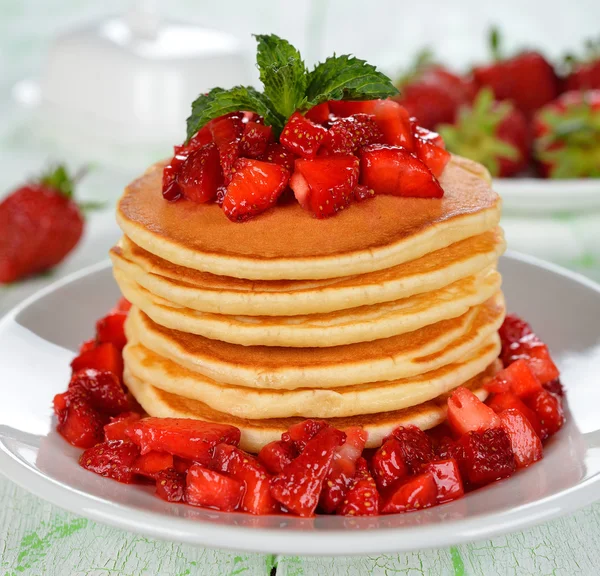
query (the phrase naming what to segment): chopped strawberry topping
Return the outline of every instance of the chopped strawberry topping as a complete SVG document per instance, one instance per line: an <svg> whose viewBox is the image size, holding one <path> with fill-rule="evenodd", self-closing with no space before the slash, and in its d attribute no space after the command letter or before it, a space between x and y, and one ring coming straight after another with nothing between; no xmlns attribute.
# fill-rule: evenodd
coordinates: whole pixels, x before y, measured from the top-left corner
<svg viewBox="0 0 600 576"><path fill-rule="evenodd" d="M371 468L375 480L379 489L385 489L402 479L408 474L407 469L404 459L403 451L401 443L396 438L391 438L384 442L384 444L376 451L371 460Z"/></svg>
<svg viewBox="0 0 600 576"><path fill-rule="evenodd" d="M244 495L244 486L242 482L212 470L205 468L198 464L193 464L187 472L186 483L185 498L186 502L192 505L216 509L222 511L233 511L237 509Z"/></svg>
<svg viewBox="0 0 600 576"><path fill-rule="evenodd" d="M434 455L432 444L428 436L419 428L412 425L398 427L392 435L400 444L403 460L409 473L413 474L420 470L422 466L433 459Z"/></svg>
<svg viewBox="0 0 600 576"><path fill-rule="evenodd" d="M260 159L262 155L266 152L267 147L273 138L273 132L271 127L251 121L245 124L243 135L241 139L241 155L254 159Z"/></svg>
<svg viewBox="0 0 600 576"><path fill-rule="evenodd" d="M222 209L230 220L241 222L253 217L273 206L287 185L289 178L289 172L280 165L261 161L242 158L237 161L222 204Z"/></svg>
<svg viewBox="0 0 600 576"><path fill-rule="evenodd" d="M315 106L306 112L305 117L311 121L318 124L325 124L329 121L330 109L328 102L324 102L316 106Z"/></svg>
<svg viewBox="0 0 600 576"><path fill-rule="evenodd" d="M172 455L162 452L152 451L142 455L140 455L133 464L132 469L137 474L154 478L159 472L173 467L174 464Z"/></svg>
<svg viewBox="0 0 600 576"><path fill-rule="evenodd" d="M367 186L363 185L357 185L353 191L353 199L359 202L375 197L375 191Z"/></svg>
<svg viewBox="0 0 600 576"><path fill-rule="evenodd" d="M411 120L408 111L399 104L391 100L378 100L374 106L373 113L377 124L383 135L383 143L389 145L402 147L411 152L414 147Z"/></svg>
<svg viewBox="0 0 600 576"><path fill-rule="evenodd" d="M103 343L110 342L119 350L123 349L127 342L125 334L124 325L127 316L127 312L114 312L98 321L96 325L96 334L98 343Z"/></svg>
<svg viewBox="0 0 600 576"><path fill-rule="evenodd" d="M111 343L107 342L99 345L92 349L84 352L75 358L71 363L71 367L74 373L88 368L103 371L108 371L113 373L120 379L122 379L123 369L123 361L120 351Z"/></svg>
<svg viewBox="0 0 600 576"><path fill-rule="evenodd" d="M260 451L258 455L258 459L265 467L269 473L276 475L280 473L298 454L293 442L275 441L264 446Z"/></svg>
<svg viewBox="0 0 600 576"><path fill-rule="evenodd" d="M283 166L285 168L291 173L293 172L295 163L296 155L278 143L269 143L261 160L262 160Z"/></svg>
<svg viewBox="0 0 600 576"><path fill-rule="evenodd" d="M296 111L289 119L280 136L280 143L289 150L300 157L310 159L315 157L318 151L327 135L327 130L322 126L311 121Z"/></svg>
<svg viewBox="0 0 600 576"><path fill-rule="evenodd" d="M360 154L360 182L375 191L376 194L386 194L409 197L434 198L441 198L444 192L429 168L420 160L404 148L397 146L374 144L362 148Z"/></svg>
<svg viewBox="0 0 600 576"><path fill-rule="evenodd" d="M215 144L211 143L191 152L188 157L183 163L177 178L177 181L184 197L189 200L198 203L204 203L209 202L215 199L218 187L222 185L224 180L220 160L219 150Z"/></svg>
<svg viewBox="0 0 600 576"><path fill-rule="evenodd" d="M472 392L462 386L456 389L448 400L448 410L447 417L451 428L456 435L460 436L469 432L497 428L502 424L499 418L492 409L479 400Z"/></svg>
<svg viewBox="0 0 600 576"><path fill-rule="evenodd" d="M409 512L432 506L437 503L437 486L433 475L430 471L416 476L408 477L405 481L393 489L392 493L388 497L382 504L381 511L384 514Z"/></svg>
<svg viewBox="0 0 600 576"><path fill-rule="evenodd" d="M139 455L139 449L135 444L125 441L108 441L96 445L85 450L82 454L79 461L81 466L104 477L108 477L123 483L132 483L135 478L135 473L133 467Z"/></svg>
<svg viewBox="0 0 600 576"><path fill-rule="evenodd" d="M500 413L503 427L509 435L512 450L515 456L517 468L521 468L526 467L542 458L543 454L542 442L529 421L521 412L515 409L509 409Z"/></svg>
<svg viewBox="0 0 600 576"><path fill-rule="evenodd" d="M242 121L242 114L237 113L233 113L213 120L210 124L210 129L213 141L217 146L219 153L221 166L225 184L229 184L234 164L240 155L240 143L244 130L244 125Z"/></svg>
<svg viewBox="0 0 600 576"><path fill-rule="evenodd" d="M116 416L111 418L109 423L104 426L104 435L106 440L129 440L129 436L126 434L126 430L131 423L140 420L141 417L139 413L135 412L124 412Z"/></svg>
<svg viewBox="0 0 600 576"><path fill-rule="evenodd" d="M350 486L336 513L345 516L373 516L378 514L379 510L379 494L374 480L369 471L368 465L365 459L361 457L356 461L356 472L354 477L351 481Z"/></svg>
<svg viewBox="0 0 600 576"><path fill-rule="evenodd" d="M331 125L323 145L332 153L349 155L357 152L359 148L365 145L381 142L383 137L379 129L372 116L364 114L357 114L352 116L336 119Z"/></svg>
<svg viewBox="0 0 600 576"><path fill-rule="evenodd" d="M510 409L516 409L527 418L542 441L544 441L548 436L547 430L544 430L540 422L540 420L536 412L526 405L521 399L511 392L495 393L488 402L488 406L498 414Z"/></svg>
<svg viewBox="0 0 600 576"><path fill-rule="evenodd" d="M89 393L81 388L77 388L58 395L54 399L54 408L58 421L57 430L71 445L81 448L88 448L103 440L103 430L104 420L100 413L93 406Z"/></svg>
<svg viewBox="0 0 600 576"><path fill-rule="evenodd" d="M563 408L560 398L545 390L541 390L536 394L525 401L528 406L533 409L539 419L542 431L542 437L551 436L560 430L564 424L565 420Z"/></svg>
<svg viewBox="0 0 600 576"><path fill-rule="evenodd" d="M162 470L157 473L155 478L156 482L156 493L158 497L169 502L180 502L184 501L186 478L185 474L178 471L172 468L168 469Z"/></svg>
<svg viewBox="0 0 600 576"><path fill-rule="evenodd" d="M358 114L374 114L375 108L380 100L354 101L348 101L341 100L337 101L328 101L330 112L337 117L346 117Z"/></svg>
<svg viewBox="0 0 600 576"><path fill-rule="evenodd" d="M424 470L432 474L434 480L437 487L437 499L438 503L442 503L457 499L464 495L464 489L458 464L454 458L448 458L450 459L431 462L425 466Z"/></svg>
<svg viewBox="0 0 600 576"><path fill-rule="evenodd" d="M431 140L422 138L416 135L414 139L415 148L415 152L417 156L431 171L436 178L440 177L451 157L450 153L443 148L436 144Z"/></svg>
<svg viewBox="0 0 600 576"><path fill-rule="evenodd" d="M521 398L525 398L534 394L543 389L542 386L530 368L528 361L520 359L514 362L501 371L490 381L484 386L491 392L512 392Z"/></svg>
<svg viewBox="0 0 600 576"><path fill-rule="evenodd" d="M123 388L116 375L108 371L101 371L94 369L85 369L74 373L69 384L69 390L72 391L78 388L86 391L89 396L90 402L94 408L103 413L113 416L129 410L129 402Z"/></svg>
<svg viewBox="0 0 600 576"><path fill-rule="evenodd" d="M302 453L308 442L319 432L329 426L325 420L308 419L291 426L286 433L282 434L282 443L292 443L298 454Z"/></svg>

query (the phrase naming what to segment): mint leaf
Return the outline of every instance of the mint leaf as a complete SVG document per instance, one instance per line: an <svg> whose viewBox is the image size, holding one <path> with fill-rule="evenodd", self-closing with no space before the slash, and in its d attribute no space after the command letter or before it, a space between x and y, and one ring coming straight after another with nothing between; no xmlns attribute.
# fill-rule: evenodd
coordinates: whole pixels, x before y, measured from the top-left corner
<svg viewBox="0 0 600 576"><path fill-rule="evenodd" d="M271 35L254 35L258 42L257 51L257 65L264 88L264 93L271 102L277 112L286 118L290 116L303 105L307 82L307 70L298 50L287 41L271 33Z"/></svg>
<svg viewBox="0 0 600 576"><path fill-rule="evenodd" d="M253 111L264 117L266 123L272 126L277 130L283 127L285 120L275 110L267 97L251 87L237 86L228 90L221 88L214 88L207 94L200 95L192 104L192 112L187 121L187 141L211 120L229 113L239 111Z"/></svg>
<svg viewBox="0 0 600 576"><path fill-rule="evenodd" d="M364 61L348 55L331 57L316 66L308 75L308 84L306 92L307 101L304 107L309 108L329 100L367 100L385 98L397 94L398 90L393 84L391 79Z"/></svg>

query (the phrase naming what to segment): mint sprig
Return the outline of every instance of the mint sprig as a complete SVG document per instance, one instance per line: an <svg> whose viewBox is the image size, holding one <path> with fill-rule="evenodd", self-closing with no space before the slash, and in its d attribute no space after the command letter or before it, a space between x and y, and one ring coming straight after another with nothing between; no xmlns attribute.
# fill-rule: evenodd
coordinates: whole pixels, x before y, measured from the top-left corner
<svg viewBox="0 0 600 576"><path fill-rule="evenodd" d="M380 72L373 66L360 59L347 55L330 57L309 72L306 67L298 50L285 40L273 35L255 35L257 42L257 65L264 88L262 92L247 86L237 86L231 89L215 88L208 93L199 96L192 104L192 112L187 121L187 136L188 140L211 120L228 113L241 110L255 112L264 117L266 124L272 126L276 134L280 133L289 117L297 110L303 112L316 105L329 100L369 100L389 97L398 93L390 78Z"/></svg>

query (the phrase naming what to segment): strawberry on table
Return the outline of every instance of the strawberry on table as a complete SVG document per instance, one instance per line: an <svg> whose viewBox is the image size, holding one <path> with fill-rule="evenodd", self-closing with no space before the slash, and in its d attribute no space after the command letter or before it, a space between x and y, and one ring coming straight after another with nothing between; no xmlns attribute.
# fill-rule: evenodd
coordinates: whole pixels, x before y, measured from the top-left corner
<svg viewBox="0 0 600 576"><path fill-rule="evenodd" d="M74 373L84 369L93 369L103 371L108 371L114 373L121 381L123 372L123 361L121 353L112 343L109 342L100 344L91 349L85 351L75 358L71 363L71 367Z"/></svg>
<svg viewBox="0 0 600 576"><path fill-rule="evenodd" d="M530 158L530 134L528 122L524 115L509 101L496 102L490 88L483 88L477 95L471 107L465 106L460 109L456 123L452 125L446 124L437 127L443 138L449 151L482 163L494 177L507 177L512 176L525 169Z"/></svg>
<svg viewBox="0 0 600 576"><path fill-rule="evenodd" d="M186 502L192 505L230 512L236 510L242 500L244 492L244 486L242 482L212 470L205 468L198 464L193 464L188 470L186 478L186 483L185 498Z"/></svg>
<svg viewBox="0 0 600 576"><path fill-rule="evenodd" d="M0 280L0 284L13 282L29 276L50 270L63 261L79 242L84 229L84 219L81 209L74 199L75 180L70 176L64 166L60 165L38 179L20 187L0 202Z"/></svg>
<svg viewBox="0 0 600 576"><path fill-rule="evenodd" d="M183 502L184 498L186 481L186 475L172 468L168 469L162 470L156 474L155 480L156 482L156 493L158 497L169 502Z"/></svg>
<svg viewBox="0 0 600 576"><path fill-rule="evenodd" d="M437 502L437 486L432 472L426 472L417 476L408 477L404 482L394 487L391 493L383 502L381 508L381 513L384 514L408 512L434 506Z"/></svg>
<svg viewBox="0 0 600 576"><path fill-rule="evenodd" d="M379 494L374 480L369 471L368 465L365 459L361 457L356 462L356 471L354 476L351 481L348 491L337 509L337 514L345 516L373 516L379 514Z"/></svg>
<svg viewBox="0 0 600 576"><path fill-rule="evenodd" d="M517 468L524 468L537 461L543 457L543 449L541 439L536 433L528 419L519 411L515 409L508 409L499 414L502 421L502 425L509 436L512 450L515 456Z"/></svg>
<svg viewBox="0 0 600 576"><path fill-rule="evenodd" d="M286 124L280 136L280 143L291 152L303 158L310 159L314 158L327 136L327 130L322 126L311 121L298 112L295 112L290 118Z"/></svg>
<svg viewBox="0 0 600 576"><path fill-rule="evenodd" d="M230 220L241 222L247 220L272 207L288 184L289 172L280 165L263 161L241 158L235 164L232 177L223 200L222 209Z"/></svg>
<svg viewBox="0 0 600 576"><path fill-rule="evenodd" d="M360 152L360 183L374 190L376 194L387 194L408 197L431 198L442 198L444 191L430 170L422 161L402 147L389 145L373 144L362 148Z"/></svg>
<svg viewBox="0 0 600 576"><path fill-rule="evenodd" d="M69 391L73 391L77 389L82 389L89 395L90 401L94 408L101 412L111 416L115 416L130 409L128 398L117 376L112 372L93 369L85 369L74 373L69 384Z"/></svg>
<svg viewBox="0 0 600 576"><path fill-rule="evenodd" d="M473 431L479 431L501 427L501 422L499 418L493 410L482 402L469 390L463 387L457 387L448 400L448 406L447 417L450 427L457 436L461 436Z"/></svg>
<svg viewBox="0 0 600 576"><path fill-rule="evenodd" d="M139 450L137 446L131 442L117 441L108 441L96 445L84 451L81 456L79 462L82 467L104 477L108 477L123 483L132 483L135 479L135 473L133 467L139 455Z"/></svg>

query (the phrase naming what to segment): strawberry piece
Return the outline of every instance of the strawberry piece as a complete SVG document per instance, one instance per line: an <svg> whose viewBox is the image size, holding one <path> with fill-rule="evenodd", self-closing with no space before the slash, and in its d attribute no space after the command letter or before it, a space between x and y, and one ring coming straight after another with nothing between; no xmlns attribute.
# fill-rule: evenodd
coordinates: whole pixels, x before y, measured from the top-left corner
<svg viewBox="0 0 600 576"><path fill-rule="evenodd" d="M225 185L228 185L231 179L233 167L240 155L240 143L244 130L244 124L242 120L243 113L232 113L210 121L210 129L213 141L217 146L219 153L221 166Z"/></svg>
<svg viewBox="0 0 600 576"><path fill-rule="evenodd" d="M543 386L546 390L559 397L564 397L565 393L564 388L559 378L558 378L546 383Z"/></svg>
<svg viewBox="0 0 600 576"><path fill-rule="evenodd" d="M156 493L158 497L169 502L183 502L184 500L186 475L172 468L169 469L162 470L157 473L155 478L156 482Z"/></svg>
<svg viewBox="0 0 600 576"><path fill-rule="evenodd" d="M130 442L118 441L109 441L101 443L89 448L83 452L79 460L79 464L84 468L104 477L108 477L123 483L132 483L135 479L135 474L133 467L136 460L139 455L139 451L136 445Z"/></svg>
<svg viewBox="0 0 600 576"><path fill-rule="evenodd" d="M241 222L253 217L273 206L287 185L289 178L289 172L280 165L261 161L242 158L235 163L235 169L222 204L222 209L230 220Z"/></svg>
<svg viewBox="0 0 600 576"><path fill-rule="evenodd" d="M122 312L126 313L130 311L132 304L126 298L122 297L120 297L117 303L113 308L110 313Z"/></svg>
<svg viewBox="0 0 600 576"><path fill-rule="evenodd" d="M397 439L391 438L384 442L382 446L376 451L371 460L371 468L373 475L378 487L382 490L402 479L407 475L407 468L404 461L402 445Z"/></svg>
<svg viewBox="0 0 600 576"><path fill-rule="evenodd" d="M356 461L356 472L348 491L340 505L337 511L337 515L350 516L373 516L378 514L379 506L379 494L374 480L369 471L368 465L365 459L361 457Z"/></svg>
<svg viewBox="0 0 600 576"><path fill-rule="evenodd" d="M138 457L132 466L133 471L137 474L154 478L161 471L168 469L173 468L174 464L172 455L162 452L152 451Z"/></svg>
<svg viewBox="0 0 600 576"><path fill-rule="evenodd" d="M244 487L243 483L233 478L228 477L215 471L204 468L198 464L193 464L187 472L186 481L185 499L188 504L224 511L235 511L241 503L244 492Z"/></svg>
<svg viewBox="0 0 600 576"><path fill-rule="evenodd" d="M554 434L560 430L564 424L565 420L563 407L560 399L544 389L525 400L526 404L535 412L539 419L542 431L542 437L545 438Z"/></svg>
<svg viewBox="0 0 600 576"><path fill-rule="evenodd" d="M393 489L393 491L386 499L383 503L381 509L381 514L399 513L408 512L432 506L437 503L437 486L433 475L430 471L417 476L413 476L408 478L402 483Z"/></svg>
<svg viewBox="0 0 600 576"><path fill-rule="evenodd" d="M307 444L303 452L278 475L271 480L271 493L274 498L289 510L304 517L313 515L318 503L324 480L332 460L335 449L344 442L344 434L338 430L330 427L326 427L315 435Z"/></svg>
<svg viewBox="0 0 600 576"><path fill-rule="evenodd" d="M219 151L215 144L211 143L196 150L192 151L182 165L177 178L177 182L184 197L189 200L198 203L206 203L215 199L218 187L223 185L224 180Z"/></svg>
<svg viewBox="0 0 600 576"><path fill-rule="evenodd" d="M450 153L443 148L434 143L432 139L421 138L416 133L414 137L415 151L417 156L431 171L436 178L440 177L445 167L449 162L451 157Z"/></svg>
<svg viewBox="0 0 600 576"><path fill-rule="evenodd" d="M100 414L92 405L89 394L80 388L57 395L54 399L54 408L58 419L57 430L71 445L81 448L88 448L103 441L103 420Z"/></svg>
<svg viewBox="0 0 600 576"><path fill-rule="evenodd" d="M120 351L111 343L107 342L99 345L94 348L83 353L76 357L71 363L71 367L74 373L84 369L93 369L101 371L108 371L114 373L121 381L123 372L123 361Z"/></svg>
<svg viewBox="0 0 600 576"><path fill-rule="evenodd" d="M544 441L548 436L547 431L544 430L535 411L528 407L521 399L511 392L505 393L497 393L492 396L488 403L489 407L499 414L507 410L512 409L517 410L523 414L529 421L541 440Z"/></svg>
<svg viewBox="0 0 600 576"><path fill-rule="evenodd" d="M278 143L269 143L261 160L273 163L284 167L291 173L293 172L295 163L296 155Z"/></svg>
<svg viewBox="0 0 600 576"><path fill-rule="evenodd" d="M484 386L491 392L512 392L521 398L525 398L534 394L541 390L542 386L539 381L533 373L527 361L523 359L519 359L514 362L501 371L490 381Z"/></svg>
<svg viewBox="0 0 600 576"><path fill-rule="evenodd" d="M392 435L400 443L403 460L409 473L414 474L421 469L423 465L435 458L431 441L427 435L420 429L417 426L409 425L405 427L401 426L394 430Z"/></svg>
<svg viewBox="0 0 600 576"><path fill-rule="evenodd" d="M436 453L439 446L444 443L446 439L452 439L453 433L447 421L445 421L431 429L427 430L427 434L432 444L433 448Z"/></svg>
<svg viewBox="0 0 600 576"><path fill-rule="evenodd" d="M516 465L510 439L506 431L500 427L491 429L471 431L463 435L458 442L463 449L462 458L464 458L463 464L468 481L474 485L483 485L510 476L515 470Z"/></svg>
<svg viewBox="0 0 600 576"><path fill-rule="evenodd" d="M464 495L464 489L457 461L453 458L431 462L425 466L424 470L432 474L437 487L437 503L443 503L460 498Z"/></svg>
<svg viewBox="0 0 600 576"><path fill-rule="evenodd" d="M329 129L323 145L332 153L349 155L357 152L359 148L365 145L381 142L383 137L381 132L374 120L372 116L364 114L358 114L348 117L336 119L331 125Z"/></svg>
<svg viewBox="0 0 600 576"><path fill-rule="evenodd" d="M226 444L220 444L215 447L212 468L240 481L246 488L241 502L240 509L248 513L256 515L263 515L275 512L275 503L271 495L269 485L270 477L263 465L255 458L233 446Z"/></svg>
<svg viewBox="0 0 600 576"><path fill-rule="evenodd" d="M379 127L383 137L383 143L389 145L402 147L411 152L414 147L412 130L410 116L407 110L399 104L391 100L380 100L374 106L373 113L375 117L375 121Z"/></svg>
<svg viewBox="0 0 600 576"><path fill-rule="evenodd" d="M313 107L306 112L305 117L311 121L318 124L325 124L329 122L330 108L328 102L324 102Z"/></svg>
<svg viewBox="0 0 600 576"><path fill-rule="evenodd" d="M543 451L542 442L529 421L521 412L515 409L509 409L500 413L503 427L509 436L512 450L514 454L517 468L524 468L537 461L543 457Z"/></svg>
<svg viewBox="0 0 600 576"><path fill-rule="evenodd" d="M292 443L298 454L302 453L308 442L319 432L328 426L327 422L323 420L307 419L291 426L286 433L282 434L282 443Z"/></svg>
<svg viewBox="0 0 600 576"><path fill-rule="evenodd" d="M79 355L94 349L97 345L97 342L95 338L83 342L79 349Z"/></svg>
<svg viewBox="0 0 600 576"><path fill-rule="evenodd" d="M354 189L358 183L359 171L359 160L355 156L354 155L338 156L320 157L313 160L297 159L295 165L295 171L289 182L296 198L302 207L310 211L318 218L328 217L345 208L351 202Z"/></svg>
<svg viewBox="0 0 600 576"><path fill-rule="evenodd" d="M63 166L58 166L50 173L43 176L39 181L20 187L0 202L0 284L12 282L53 268L65 259L78 243L82 235L84 227L84 218L73 197L74 183Z"/></svg>
<svg viewBox="0 0 600 576"><path fill-rule="evenodd" d="M416 124L416 122L412 122L413 128L413 133L415 137L444 149L446 148L445 143L442 137L439 133L427 129L422 126ZM413 120L417 120L411 117L411 121Z"/></svg>
<svg viewBox="0 0 600 576"><path fill-rule="evenodd" d="M93 369L86 369L74 373L69 384L69 391L79 387L88 393L92 406L101 412L113 416L129 410L130 406L124 390L114 373L107 371L101 371Z"/></svg>
<svg viewBox="0 0 600 576"><path fill-rule="evenodd" d="M375 108L381 100L354 101L344 100L333 100L328 102L330 113L337 117L346 117L358 114L374 114Z"/></svg>
<svg viewBox="0 0 600 576"><path fill-rule="evenodd" d="M440 185L427 166L415 156L402 147L374 144L362 148L360 154L360 182L375 191L376 194L388 194L407 197L436 198L441 198L444 192Z"/></svg>
<svg viewBox="0 0 600 576"><path fill-rule="evenodd" d="M191 460L174 456L174 463L173 467L177 472L181 473L186 474L189 468L194 462Z"/></svg>
<svg viewBox="0 0 600 576"><path fill-rule="evenodd" d="M326 513L334 513L344 498L352 481L356 474L356 464L362 453L367 439L367 433L361 427L352 427L345 430L346 436L345 442L335 450L331 464L325 480L319 503L320 509Z"/></svg>
<svg viewBox="0 0 600 576"><path fill-rule="evenodd" d="M110 342L119 350L123 349L127 342L126 336L125 335L124 324L128 314L125 312L114 312L101 319L96 324L96 339L99 344Z"/></svg>
<svg viewBox="0 0 600 576"><path fill-rule="evenodd" d="M163 170L162 183L162 194L164 199L170 202L174 202L182 198L182 192L177 179L179 173L183 164L187 158L190 151L188 148L181 146L175 146L175 153L168 165L167 164Z"/></svg>
<svg viewBox="0 0 600 576"><path fill-rule="evenodd" d="M357 185L353 191L353 199L358 202L372 198L375 196L375 191L367 186L363 185Z"/></svg>
<svg viewBox="0 0 600 576"><path fill-rule="evenodd" d="M104 435L106 440L129 440L129 436L126 434L126 430L131 423L140 420L141 416L138 412L125 412L111 418L109 423L104 426Z"/></svg>
<svg viewBox="0 0 600 576"><path fill-rule="evenodd" d="M279 474L297 455L297 450L292 442L275 441L263 446L258 455L258 459L270 474L275 475Z"/></svg>
<svg viewBox="0 0 600 576"><path fill-rule="evenodd" d="M479 400L471 391L463 387L458 387L453 393L448 400L448 409L447 416L448 422L453 431L457 436L461 436L469 432L474 431L496 428L500 428L501 422L499 418L492 409Z"/></svg>
<svg viewBox="0 0 600 576"><path fill-rule="evenodd" d="M160 451L206 464L210 463L213 448L219 443L238 444L240 439L240 430L232 426L190 419L149 417L133 423L127 430L127 434L133 442L140 446L141 453L145 454L151 451Z"/></svg>
<svg viewBox="0 0 600 576"><path fill-rule="evenodd" d="M268 145L273 139L273 132L271 127L251 121L245 124L243 135L241 139L241 154L246 157L256 159L260 159L266 151Z"/></svg>
<svg viewBox="0 0 600 576"><path fill-rule="evenodd" d="M327 130L322 126L311 121L298 112L295 112L289 119L284 127L279 139L281 144L289 150L300 157L309 159L314 158L327 135Z"/></svg>

